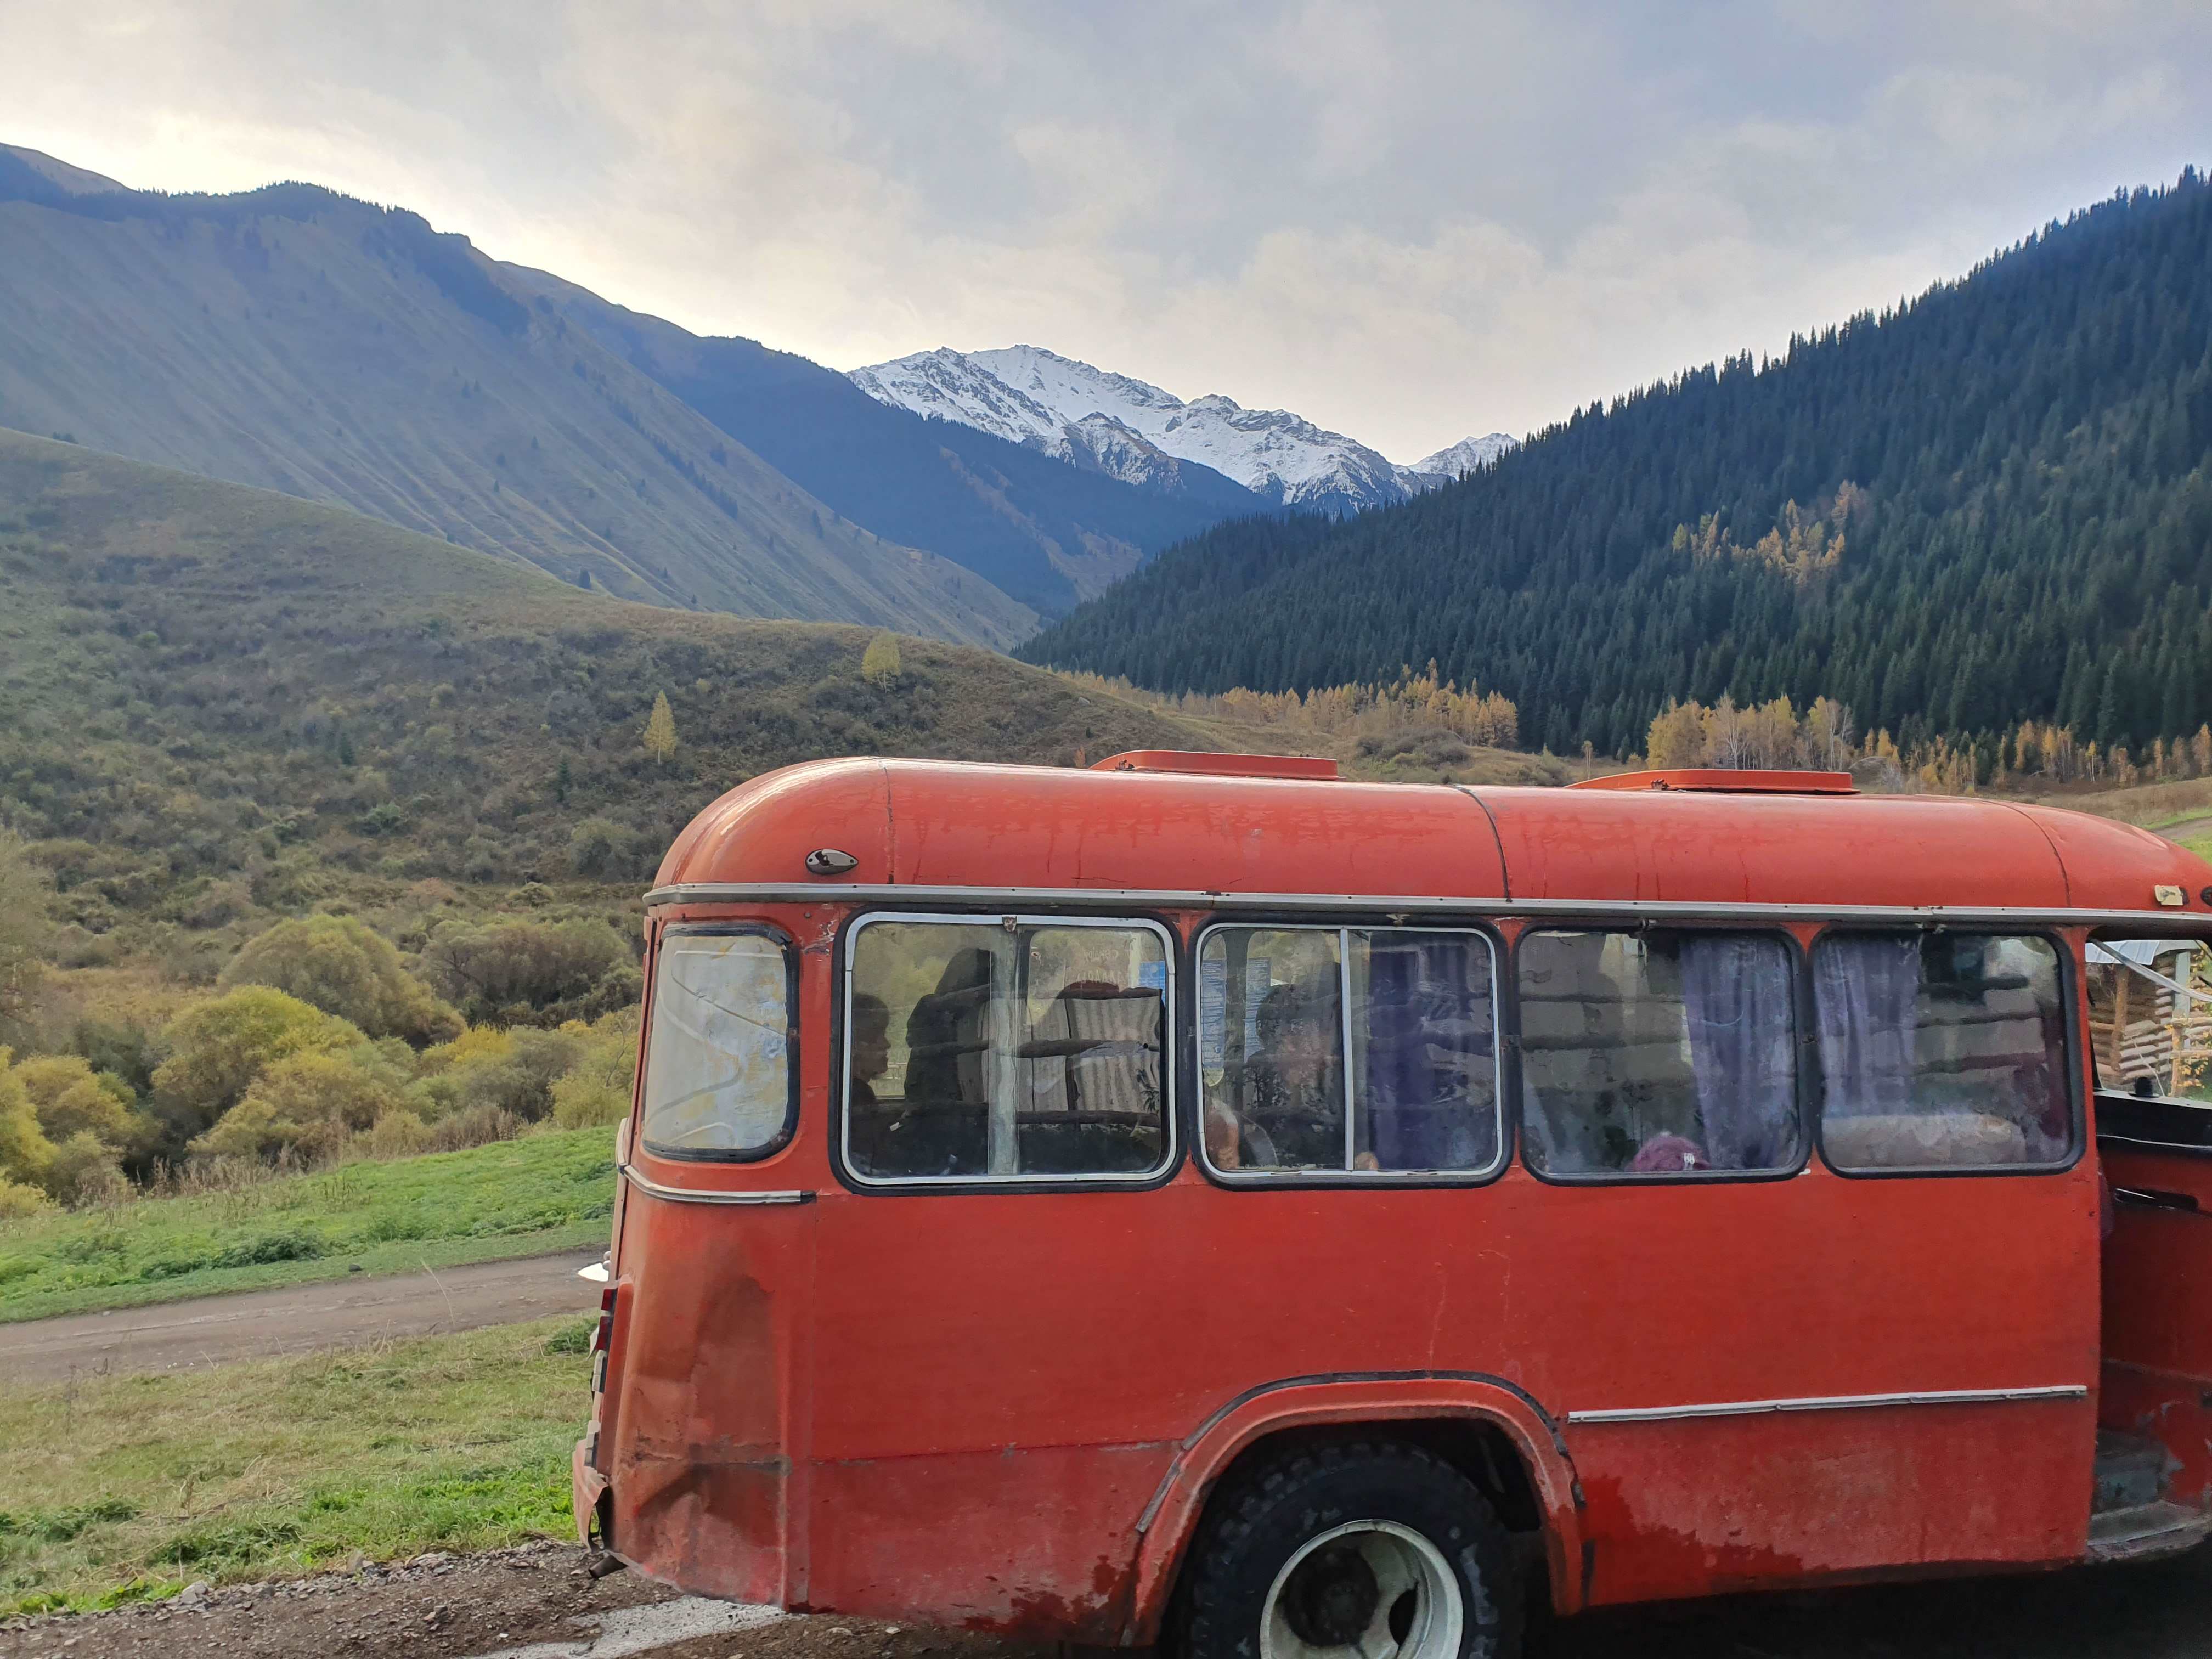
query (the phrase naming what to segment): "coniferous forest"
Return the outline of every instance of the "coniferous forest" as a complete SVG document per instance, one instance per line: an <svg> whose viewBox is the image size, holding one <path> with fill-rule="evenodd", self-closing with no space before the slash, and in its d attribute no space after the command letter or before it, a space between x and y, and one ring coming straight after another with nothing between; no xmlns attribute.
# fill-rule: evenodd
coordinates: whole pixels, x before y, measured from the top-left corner
<svg viewBox="0 0 2212 1659"><path fill-rule="evenodd" d="M1024 646L1024 658L1170 690L1285 690L1384 680L1421 663L1514 700L1526 745L1631 753L1670 702L1832 697L1908 745L1938 737L1993 755L2006 728L2038 720L2109 747L2191 734L2212 716L2212 190L2192 168L2169 188L2123 192L2039 233L1893 312L1858 315L1761 363L1744 356L1577 413L1454 487L1351 520L1240 519L1182 544Z"/></svg>

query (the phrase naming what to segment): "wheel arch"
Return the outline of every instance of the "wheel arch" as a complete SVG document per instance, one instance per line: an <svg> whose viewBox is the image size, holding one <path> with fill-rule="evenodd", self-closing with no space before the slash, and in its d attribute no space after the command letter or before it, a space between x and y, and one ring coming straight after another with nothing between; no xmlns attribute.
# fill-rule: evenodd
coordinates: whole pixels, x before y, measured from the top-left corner
<svg viewBox="0 0 2212 1659"><path fill-rule="evenodd" d="M1541 1538L1553 1610L1569 1614L1583 1606L1583 1496L1556 1422L1529 1395L1503 1379L1474 1374L1291 1379L1250 1391L1223 1407L1185 1440L1137 1524L1140 1535L1124 1645L1150 1645L1158 1641L1180 1572L1208 1504L1241 1470L1303 1438L1352 1431L1392 1434L1422 1445L1510 1504L1516 1490L1527 1500L1527 1514L1506 1516L1509 1522L1529 1522ZM1494 1461L1498 1452L1513 1460L1508 1468Z"/></svg>

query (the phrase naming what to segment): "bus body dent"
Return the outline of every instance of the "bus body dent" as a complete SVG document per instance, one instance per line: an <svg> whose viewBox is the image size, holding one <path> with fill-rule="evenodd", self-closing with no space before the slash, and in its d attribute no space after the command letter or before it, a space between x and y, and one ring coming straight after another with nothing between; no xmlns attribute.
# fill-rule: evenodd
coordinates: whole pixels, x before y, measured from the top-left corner
<svg viewBox="0 0 2212 1659"><path fill-rule="evenodd" d="M834 950L865 886L1239 893L1431 896L1476 915L1508 902L2113 910L2141 915L2148 930L2205 921L2212 868L2147 832L2067 812L1967 799L1491 789L860 760L813 763L759 777L706 808L671 848L658 884L803 888L778 904L662 904L651 926L741 914L774 922L800 952L800 1132L759 1163L699 1165L638 1158L639 1174L665 1188L810 1194L820 1201L738 1210L626 1195L616 1271L624 1304L593 1465L578 1459L580 1516L611 1483L615 1548L654 1577L707 1594L1091 1643L1152 1641L1206 1496L1237 1455L1283 1428L1464 1415L1496 1425L1518 1450L1538 1500L1557 1607L1863 1575L1914 1555L1913 1510L1885 1527L1881 1505L1950 1489L2017 1516L1978 1539L1976 1563L2040 1565L2079 1558L2099 1358L2094 1338L2048 1309L2095 1306L2094 1160L2025 1182L1848 1181L1812 1159L1793 1181L1664 1190L1546 1188L1517 1163L1480 1192L1415 1188L1391 1195L1402 1230L1382 1256L1395 1279L1362 1306L1291 1322L1218 1303L1204 1284L1207 1265L1275 1251L1290 1281L1315 1271L1334 1208L1382 1194L1219 1191L1185 1158L1156 1194L854 1194L830 1163ZM1621 1310L1577 1284L1596 1236L1656 1222L1682 1259L1719 1260L1752 1235L1809 1261L1874 1206L1927 1244L1874 1302L1875 1272L1759 1311L1756 1344L1718 1286L1659 1264L1650 1312L1605 1335L1635 1366L1578 1358L1576 1330ZM2014 1406L2045 1437L2023 1446L2004 1412L1894 1404L1820 1423L1802 1413L1656 1435L1571 1413L1681 1403L1689 1352L1740 1345L1725 1396L1753 1401L1815 1392L1883 1396L1908 1369L1915 1390L2083 1385L2087 1398ZM1754 1522L1787 1489L1698 1496L1716 1435L1782 1469L1813 1459L1856 1536L1802 1527L1779 1546ZM1099 1250L1120 1252L1128 1295L1073 1310L1052 1304L1053 1279ZM1074 1347L1148 1383L1141 1401L1097 1397L1038 1358ZM1949 1334L1962 1316L1977 1322L2005 1375L1961 1366ZM826 846L855 860L835 878L808 876L806 854ZM1054 1400L1030 1401L1000 1381L1028 1372ZM1778 1355L1819 1353L1820 1389ZM1187 946L1206 913L1166 915ZM2185 910L2154 904L2159 886L2181 887ZM990 1294L946 1298L944 1284L975 1282Z"/></svg>

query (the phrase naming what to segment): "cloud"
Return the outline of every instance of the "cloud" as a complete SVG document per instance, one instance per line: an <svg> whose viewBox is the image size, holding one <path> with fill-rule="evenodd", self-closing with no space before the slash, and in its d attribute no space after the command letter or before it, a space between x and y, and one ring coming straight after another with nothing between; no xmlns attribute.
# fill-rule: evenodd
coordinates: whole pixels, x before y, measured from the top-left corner
<svg viewBox="0 0 2212 1659"><path fill-rule="evenodd" d="M1041 343L1170 387L1291 407L1404 459L1493 427L1519 431L1672 371L1895 301L2073 206L2199 161L2212 106L2212 42L2179 0L1700 1L1627 9L1590 0L1147 0L1011 8L980 0L772 0L343 4L313 0L0 0L2 136L146 186L223 190L294 175L411 207L500 256L543 266L700 330L746 334L844 368L937 344Z"/></svg>

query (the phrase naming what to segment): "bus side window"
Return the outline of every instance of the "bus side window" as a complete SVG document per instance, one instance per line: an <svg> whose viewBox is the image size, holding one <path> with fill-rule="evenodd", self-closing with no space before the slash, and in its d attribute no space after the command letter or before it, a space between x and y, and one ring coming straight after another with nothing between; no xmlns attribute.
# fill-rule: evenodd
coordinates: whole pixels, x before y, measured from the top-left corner
<svg viewBox="0 0 2212 1659"><path fill-rule="evenodd" d="M1237 927L1210 929L1201 946L1199 1030L1206 1158L1216 1170L1237 1176L1482 1174L1496 1165L1501 1144L1492 945L1485 934L1446 930Z"/></svg>
<svg viewBox="0 0 2212 1659"><path fill-rule="evenodd" d="M1814 999L1823 1081L1822 1143L1832 1165L1853 1171L2059 1164L2070 1159L2076 1137L2057 948L2039 937L1930 932L1831 932L1817 941L1813 955Z"/></svg>
<svg viewBox="0 0 2212 1659"><path fill-rule="evenodd" d="M1531 930L1516 951L1526 1156L1533 1169L1557 1178L1676 1176L1705 1171L1786 1172L1802 1162L1803 1141L1795 1071L1796 982L1789 945L1773 935L1656 928L1637 931Z"/></svg>
<svg viewBox="0 0 2212 1659"><path fill-rule="evenodd" d="M1165 1083L1168 956L1158 929L1133 924L1092 925L992 918L864 921L852 934L847 1024L844 1155L854 1175L874 1182L1143 1176L1164 1168L1170 1152Z"/></svg>

